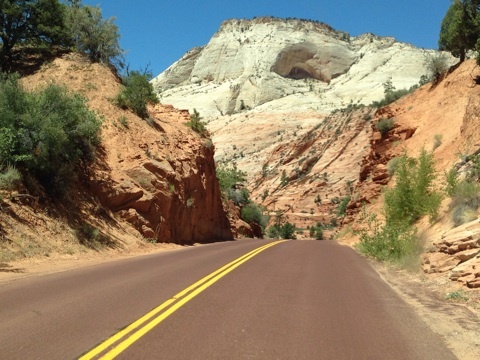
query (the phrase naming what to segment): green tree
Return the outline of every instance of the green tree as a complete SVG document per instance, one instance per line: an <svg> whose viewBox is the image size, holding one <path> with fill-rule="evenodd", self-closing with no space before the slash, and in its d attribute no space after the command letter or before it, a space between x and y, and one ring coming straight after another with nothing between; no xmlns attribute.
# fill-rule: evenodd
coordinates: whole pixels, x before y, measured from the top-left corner
<svg viewBox="0 0 480 360"><path fill-rule="evenodd" d="M67 9L66 22L70 38L70 42L73 44L76 51L85 53L90 57L92 61L113 65L121 68L124 66L123 59L124 52L121 48L119 44L120 35L118 27L114 24L115 18L103 19L101 9L97 6L84 6L80 0L66 0L69 5Z"/></svg>
<svg viewBox="0 0 480 360"><path fill-rule="evenodd" d="M448 10L442 22L441 27L439 41L439 49L451 52L453 56L458 57L462 63L465 60L467 52L475 48L480 34L479 11L479 1L471 0L454 0Z"/></svg>
<svg viewBox="0 0 480 360"><path fill-rule="evenodd" d="M48 44L53 45L64 44L67 39L64 22L65 6L57 0L0 0L0 70L7 71L12 63L12 51L15 46L20 45L31 45Z"/></svg>

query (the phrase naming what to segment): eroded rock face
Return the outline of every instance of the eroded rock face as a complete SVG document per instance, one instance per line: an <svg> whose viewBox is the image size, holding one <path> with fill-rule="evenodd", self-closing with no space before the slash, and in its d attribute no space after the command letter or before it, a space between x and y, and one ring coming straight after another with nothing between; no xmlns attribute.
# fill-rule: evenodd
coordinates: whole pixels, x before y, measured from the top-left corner
<svg viewBox="0 0 480 360"><path fill-rule="evenodd" d="M286 78L295 79L306 79L310 78L322 81L328 83L334 78L346 73L350 67L355 61L355 55L345 47L337 44L326 44L320 47L312 43L305 42L291 45L286 47L279 53L271 70L281 76Z"/></svg>
<svg viewBox="0 0 480 360"><path fill-rule="evenodd" d="M230 225L223 207L213 159L214 149L209 139L200 137L184 125L189 119L188 113L168 107L159 106L151 110L152 121L160 122L167 131L160 133L154 129L144 128L141 141L135 149L135 138L118 138L124 147L134 149L118 155L117 161L110 159L109 170L97 171L92 180L92 187L104 206L116 213L131 224L146 238L154 239L161 242L172 242L182 244L193 244L199 242L208 242L231 239Z"/></svg>
<svg viewBox="0 0 480 360"><path fill-rule="evenodd" d="M423 264L423 268L426 273L448 273L449 278L453 281L459 282L470 288L480 288L480 222L477 220L453 229L441 235L442 236L433 242L435 249L424 255Z"/></svg>

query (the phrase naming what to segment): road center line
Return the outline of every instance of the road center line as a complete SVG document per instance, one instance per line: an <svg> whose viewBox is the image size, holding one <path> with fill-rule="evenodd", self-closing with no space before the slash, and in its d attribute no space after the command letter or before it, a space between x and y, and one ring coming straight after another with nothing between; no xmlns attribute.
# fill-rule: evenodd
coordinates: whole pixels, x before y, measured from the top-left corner
<svg viewBox="0 0 480 360"><path fill-rule="evenodd" d="M79 360L91 360L128 335L138 328L140 328L107 353L100 359L113 359L122 352L185 304L216 282L239 266L266 249L284 241L276 241L255 249L229 263L196 282L149 312L131 324L121 331L115 334L87 353L79 358ZM158 316L143 326L142 325L151 319L156 316Z"/></svg>

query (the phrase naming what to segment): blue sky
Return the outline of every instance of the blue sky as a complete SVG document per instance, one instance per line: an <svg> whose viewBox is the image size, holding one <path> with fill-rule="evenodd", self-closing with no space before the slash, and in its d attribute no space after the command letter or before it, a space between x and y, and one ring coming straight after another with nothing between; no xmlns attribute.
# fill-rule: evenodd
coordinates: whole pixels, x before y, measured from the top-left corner
<svg viewBox="0 0 480 360"><path fill-rule="evenodd" d="M307 18L324 22L338 30L349 32L353 37L368 32L383 36L392 36L400 41L410 43L418 47L436 49L441 22L450 4L450 0L404 0L400 1L374 0L357 1L347 0L328 1L324 0L258 0L254 1L202 0L84 0L84 5L99 5L102 10L104 18L115 17L122 36L120 45L127 51L126 60L131 69L140 69L149 64L154 76L159 74L193 47L205 45L217 30L224 20L234 18L250 18L264 16Z"/></svg>

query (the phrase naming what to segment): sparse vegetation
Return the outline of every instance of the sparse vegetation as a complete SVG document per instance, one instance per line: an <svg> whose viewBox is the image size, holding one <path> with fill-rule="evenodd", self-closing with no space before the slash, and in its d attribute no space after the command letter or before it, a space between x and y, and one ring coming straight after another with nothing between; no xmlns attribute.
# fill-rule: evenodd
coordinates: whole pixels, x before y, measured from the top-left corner
<svg viewBox="0 0 480 360"><path fill-rule="evenodd" d="M464 302L469 300L468 296L467 296L463 290L455 290L457 291L450 292L445 295L445 300L451 301L454 302Z"/></svg>
<svg viewBox="0 0 480 360"><path fill-rule="evenodd" d="M321 223L317 223L316 226L314 226L312 225L309 229L309 234L311 238L315 238L317 240L322 240L324 239L323 228Z"/></svg>
<svg viewBox="0 0 480 360"><path fill-rule="evenodd" d="M384 89L384 93L385 95L383 99L379 101L374 101L371 106L378 108L380 108L390 104L391 103L399 99L407 94L412 91L415 87L413 87L410 89L401 89L397 90L393 85L391 80L389 80L383 84Z"/></svg>
<svg viewBox="0 0 480 360"><path fill-rule="evenodd" d="M393 176L395 173L396 169L398 165L399 158L397 157L393 157L395 158L390 159L387 164L386 167L387 167L387 171L390 176Z"/></svg>
<svg viewBox="0 0 480 360"><path fill-rule="evenodd" d="M472 156L467 156L465 165L466 170L464 178L460 181L458 178L457 168L453 168L445 174L446 180L446 186L445 191L452 199L450 205L451 217L455 227L474 220L478 218L477 212L480 207L480 185L478 182L480 174L480 155L474 155Z"/></svg>
<svg viewBox="0 0 480 360"><path fill-rule="evenodd" d="M128 129L129 128L128 121L126 117L127 116L121 116L118 121L119 121L119 122L123 127Z"/></svg>
<svg viewBox="0 0 480 360"><path fill-rule="evenodd" d="M470 181L464 180L456 184L450 205L451 214L454 225L458 226L476 219L477 217L477 211L480 206L480 184Z"/></svg>
<svg viewBox="0 0 480 360"><path fill-rule="evenodd" d="M286 170L283 170L281 175L280 184L281 187L284 187L288 184L289 180L286 174Z"/></svg>

